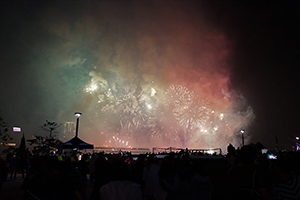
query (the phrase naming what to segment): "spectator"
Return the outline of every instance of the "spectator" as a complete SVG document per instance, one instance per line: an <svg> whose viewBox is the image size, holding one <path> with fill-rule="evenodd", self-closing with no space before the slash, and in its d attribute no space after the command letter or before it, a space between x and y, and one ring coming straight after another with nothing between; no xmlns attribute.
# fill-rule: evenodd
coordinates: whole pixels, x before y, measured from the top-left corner
<svg viewBox="0 0 300 200"><path fill-rule="evenodd" d="M212 185L209 177L202 175L194 170L193 164L189 157L187 153L179 160L179 164L175 174L171 173L167 173L164 175L160 170L160 178L165 177L165 179L161 179L161 183L162 187L167 194L165 198L167 200L196 200L200 199L205 200L211 200L211 195ZM173 166L172 162L169 158L165 160L168 165ZM162 164L162 168L166 168ZM170 167L171 169L174 167Z"/></svg>
<svg viewBox="0 0 300 200"><path fill-rule="evenodd" d="M10 172L11 174L10 179L14 179L12 178L16 179L16 175L19 169L20 162L20 158L15 154L11 157L9 165Z"/></svg>
<svg viewBox="0 0 300 200"><path fill-rule="evenodd" d="M155 192L158 188L159 184L159 178L158 174L159 170L159 166L156 164L155 160L155 156L154 154L150 154L148 158L146 164L146 165L143 170L143 179L145 186L144 184L144 189L143 193L146 199L149 200L154 200L154 196Z"/></svg>
<svg viewBox="0 0 300 200"><path fill-rule="evenodd" d="M131 181L129 181L129 170L127 165L124 161L118 160L112 163L113 176L113 180L109 182L109 183L102 186L100 190L100 199L103 200L143 200L142 191L139 185Z"/></svg>
<svg viewBox="0 0 300 200"><path fill-rule="evenodd" d="M95 153L93 153L90 160L89 166L90 182L91 183L93 183L95 179L95 161L97 158Z"/></svg>
<svg viewBox="0 0 300 200"><path fill-rule="evenodd" d="M34 163L32 173L24 179L22 187L25 191L24 196L24 200L38 199L47 200L82 200L87 199L84 194L84 186L82 182L82 177L76 170L71 162L65 162L67 161L59 162L56 157L43 156L41 157L36 157Z"/></svg>
<svg viewBox="0 0 300 200"><path fill-rule="evenodd" d="M141 185L142 189L143 189L144 186L143 181L143 172L145 164L144 162L145 156L142 154L141 153L138 157L137 162L132 164L131 177L133 182L137 183L137 184Z"/></svg>
<svg viewBox="0 0 300 200"><path fill-rule="evenodd" d="M236 151L232 144L230 143L228 147L227 148L227 153L228 151L227 156L227 160L230 167L232 167L236 166L236 156L235 158Z"/></svg>
<svg viewBox="0 0 300 200"><path fill-rule="evenodd" d="M77 166L79 174L81 175L84 187L86 189L87 180L87 176L89 168L89 163L87 162L88 160L88 154L83 154L80 161L78 161Z"/></svg>
<svg viewBox="0 0 300 200"><path fill-rule="evenodd" d="M8 169L5 161L1 158L0 159L0 190L1 192L2 184L6 181L8 174Z"/></svg>
<svg viewBox="0 0 300 200"><path fill-rule="evenodd" d="M229 184L231 191L232 199L235 200L249 200L258 199L260 198L255 187L255 179L256 169L254 165L254 162L257 156L257 152L255 148L254 147L250 145L246 145L241 148L240 153L239 162L237 166L235 167L230 168L228 172Z"/></svg>
<svg viewBox="0 0 300 200"><path fill-rule="evenodd" d="M279 154L278 157L275 167L275 169L279 176L279 181L273 186L274 198L276 200L299 200L300 198L300 176L293 173L292 169L293 169L295 163L293 159L287 155Z"/></svg>
<svg viewBox="0 0 300 200"><path fill-rule="evenodd" d="M112 175L111 163L108 162L104 156L104 154L103 153L99 153L96 160L95 161L95 181L93 190L91 196L91 200L96 200L100 199L100 188L111 181L111 173Z"/></svg>

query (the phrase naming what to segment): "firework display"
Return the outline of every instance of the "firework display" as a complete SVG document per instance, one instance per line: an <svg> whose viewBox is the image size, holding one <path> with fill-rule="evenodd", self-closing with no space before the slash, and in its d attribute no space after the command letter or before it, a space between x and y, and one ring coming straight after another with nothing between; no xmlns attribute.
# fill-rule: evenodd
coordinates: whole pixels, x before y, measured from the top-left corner
<svg viewBox="0 0 300 200"><path fill-rule="evenodd" d="M243 97L244 88L237 88L231 73L236 64L238 47L229 27L220 26L219 20L211 20L214 7L207 6L205 1L129 1L123 2L113 1L77 1L73 4L61 1L42 4L32 11L29 18L21 18L17 31L13 29L14 34L7 35L11 40L4 49L11 49L11 45L15 43L17 51L13 51L7 58L15 60L15 53L19 52L18 61L14 65L6 68L12 76L5 76L4 88L11 88L11 96L4 99L3 105L12 103L11 99L25 99L14 104L14 112L8 106L5 116L23 112L23 114L13 116L16 121L25 121L21 127L25 130L30 125L31 132L39 132L33 126L40 123L40 119L49 119L59 122L72 122L73 113L79 111L84 115L80 118L79 137L97 147L162 147L219 148L230 143L239 145L241 140L237 134L240 129L247 129L254 116L251 108ZM3 61L3 66L13 65L11 60ZM28 75L26 79L15 77L16 74ZM72 137L71 133L63 137L59 135L62 140ZM17 19L9 14L7 21ZM13 21L6 27L15 27ZM250 134L245 134L245 140L249 140ZM22 67L17 70L13 66ZM22 98L26 94L26 99Z"/></svg>
<svg viewBox="0 0 300 200"><path fill-rule="evenodd" d="M100 145L110 147L134 147L139 146L144 147L159 146L173 146L185 148L186 147L194 148L198 147L207 148L224 146L225 141L232 140L237 130L248 125L253 115L252 111L249 106L244 112L232 108L237 102L224 101L225 96L219 101L228 103L221 107L201 93L190 89L186 86L179 84L172 84L164 88L159 88L155 81L141 85L133 84L135 83L127 84L120 82L106 80L101 76L97 81L93 78L90 84L86 86L85 92L92 96L94 100L93 106L97 108L94 117L102 120L93 120L103 129L104 142Z"/></svg>

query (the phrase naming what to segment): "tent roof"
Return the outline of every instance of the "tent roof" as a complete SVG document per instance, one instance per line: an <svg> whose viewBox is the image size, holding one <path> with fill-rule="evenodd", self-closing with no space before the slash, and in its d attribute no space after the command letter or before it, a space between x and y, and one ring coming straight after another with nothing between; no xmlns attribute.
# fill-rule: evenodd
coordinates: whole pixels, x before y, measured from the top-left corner
<svg viewBox="0 0 300 200"><path fill-rule="evenodd" d="M89 144L87 143L75 136L75 137L68 141L60 145L61 148L62 146L62 149L75 149L73 148L82 149L92 149L95 147L91 144Z"/></svg>

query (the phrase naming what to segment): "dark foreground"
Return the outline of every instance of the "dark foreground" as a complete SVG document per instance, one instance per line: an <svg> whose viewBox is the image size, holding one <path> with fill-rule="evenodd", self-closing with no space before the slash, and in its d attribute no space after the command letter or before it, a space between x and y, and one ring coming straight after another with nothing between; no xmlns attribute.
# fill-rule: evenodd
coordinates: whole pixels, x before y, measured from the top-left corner
<svg viewBox="0 0 300 200"><path fill-rule="evenodd" d="M218 155L191 155L184 152L181 154L147 154L136 156L129 154L106 154L102 153L91 155L82 155L81 161L65 158L60 161L61 158L55 156L37 157L38 162L32 164L31 171L29 169L27 177L24 180L19 172L15 178L8 175L7 180L3 183L0 198L2 200L61 199L96 200L100 199L103 200L111 198L100 198L101 194L100 189L112 182L125 180L141 186L140 195L145 200L149 199L160 200L153 195L154 185L161 187L169 195L162 199L166 200L183 199L202 199L213 200L221 199L230 200L241 199L245 200L249 198L250 193L245 192L245 188L249 191L253 189L261 194L254 199L283 199L282 195L287 195L277 190L283 185L290 182L295 177L299 177L299 152L287 153L282 153L278 155L278 159L268 159L267 155L250 152L254 149L249 146L244 146L240 152L235 152L226 156ZM300 199L300 183L299 178L295 178L296 182L288 195L293 199ZM67 191L75 191L72 198L64 192ZM192 191L198 196L191 198L187 195ZM203 181L204 185L199 184L200 179ZM36 195L28 195L28 191L32 191L31 193ZM64 195L71 198L61 197ZM75 194L79 191L81 195ZM204 194L207 196L199 198Z"/></svg>

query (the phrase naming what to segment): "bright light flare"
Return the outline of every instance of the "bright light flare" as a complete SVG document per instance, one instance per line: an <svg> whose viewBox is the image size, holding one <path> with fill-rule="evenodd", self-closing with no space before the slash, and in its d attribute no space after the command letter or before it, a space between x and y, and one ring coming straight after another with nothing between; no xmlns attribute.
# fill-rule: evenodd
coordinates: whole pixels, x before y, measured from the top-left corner
<svg viewBox="0 0 300 200"><path fill-rule="evenodd" d="M92 83L89 87L86 87L86 92L92 94L98 87L96 84Z"/></svg>
<svg viewBox="0 0 300 200"><path fill-rule="evenodd" d="M223 121L224 115L222 112L219 117L221 121L222 119Z"/></svg>
<svg viewBox="0 0 300 200"><path fill-rule="evenodd" d="M151 97L155 96L156 94L156 90L153 88L151 88Z"/></svg>
<svg viewBox="0 0 300 200"><path fill-rule="evenodd" d="M78 119L82 114L83 113L77 112L76 111L75 115Z"/></svg>
<svg viewBox="0 0 300 200"><path fill-rule="evenodd" d="M207 151L207 153L211 155L215 153L215 151L211 150Z"/></svg>

